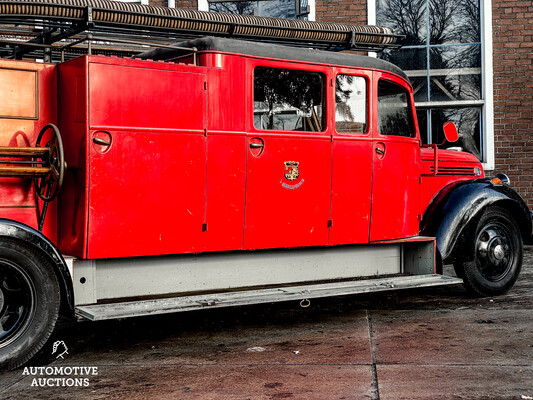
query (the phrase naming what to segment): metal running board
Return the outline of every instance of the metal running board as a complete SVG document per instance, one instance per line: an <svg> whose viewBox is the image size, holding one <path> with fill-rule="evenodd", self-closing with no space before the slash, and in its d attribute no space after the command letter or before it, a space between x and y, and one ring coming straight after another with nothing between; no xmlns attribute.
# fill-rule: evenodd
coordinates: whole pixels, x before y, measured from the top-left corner
<svg viewBox="0 0 533 400"><path fill-rule="evenodd" d="M78 306L76 308L76 314L90 320L101 320L112 319L177 312L209 308L234 306L307 299L403 289L462 283L462 279L440 275L419 275L415 276L403 276L332 283L294 286L279 288L239 291L211 294L186 296L169 298L106 304Z"/></svg>

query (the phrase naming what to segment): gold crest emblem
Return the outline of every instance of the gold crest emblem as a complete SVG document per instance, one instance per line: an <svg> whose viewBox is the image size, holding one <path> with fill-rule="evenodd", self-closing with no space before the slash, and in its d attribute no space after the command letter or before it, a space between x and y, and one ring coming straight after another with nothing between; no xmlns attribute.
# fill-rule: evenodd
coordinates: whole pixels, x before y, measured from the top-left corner
<svg viewBox="0 0 533 400"><path fill-rule="evenodd" d="M284 162L285 166L285 168L284 175L287 180L292 181L296 180L299 176L299 170L298 168L299 162L291 161L286 161L288 162Z"/></svg>

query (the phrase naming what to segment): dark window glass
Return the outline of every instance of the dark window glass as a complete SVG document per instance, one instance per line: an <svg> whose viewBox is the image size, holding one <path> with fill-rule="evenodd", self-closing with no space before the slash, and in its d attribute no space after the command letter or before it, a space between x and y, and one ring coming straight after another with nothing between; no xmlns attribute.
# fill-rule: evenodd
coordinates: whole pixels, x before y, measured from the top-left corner
<svg viewBox="0 0 533 400"><path fill-rule="evenodd" d="M463 149L481 158L482 134L483 108L474 103L482 104L485 99L482 90L482 50L481 0L376 0L376 8L377 24L393 28L399 33L406 35L406 40L401 50L385 51L378 56L399 65L407 74L413 86L414 98L418 106L425 107L417 112L422 140L431 143L441 143L443 117L447 117L457 125Z"/></svg>
<svg viewBox="0 0 533 400"><path fill-rule="evenodd" d="M480 26L480 0L428 0L429 16L430 44L436 44L477 43L481 41Z"/></svg>
<svg viewBox="0 0 533 400"><path fill-rule="evenodd" d="M293 0L269 0L267 1L261 0L259 1L209 1L209 11L214 12L219 12L246 15L254 15L270 17L296 19L296 2Z"/></svg>
<svg viewBox="0 0 533 400"><path fill-rule="evenodd" d="M456 108L428 109L423 109L417 110L417 115L421 138L424 144L432 143L440 145L444 142L441 148L460 147L464 150L474 155L482 161L482 155L480 149L482 149L481 120L482 112L480 107L458 107ZM458 141L454 143L445 142L445 138L443 130L443 126L445 122L453 122L456 126L458 131L459 137Z"/></svg>
<svg viewBox="0 0 533 400"><path fill-rule="evenodd" d="M378 84L378 130L381 135L391 135L409 137L414 137L414 127L409 105L409 94L404 88L391 82L380 80Z"/></svg>
<svg viewBox="0 0 533 400"><path fill-rule="evenodd" d="M426 43L428 30L427 25L427 0L376 0L376 7L377 25L383 26L387 26L394 29L397 33L407 35L403 46L411 46L422 45Z"/></svg>
<svg viewBox="0 0 533 400"><path fill-rule="evenodd" d="M254 125L256 129L296 131L308 131L319 132L324 130L323 98L325 77L320 73L298 70L264 67L256 67L254 71Z"/></svg>
<svg viewBox="0 0 533 400"><path fill-rule="evenodd" d="M367 86L365 78L351 75L338 75L336 79L336 89L335 96L336 100L335 121L336 131L346 133L356 133L361 134L366 132L367 128Z"/></svg>
<svg viewBox="0 0 533 400"><path fill-rule="evenodd" d="M428 101L428 76L427 53L427 48L401 48L403 49L391 50L386 50L380 54L380 58L384 59L398 66L406 72L413 87L415 101L420 102L424 102Z"/></svg>
<svg viewBox="0 0 533 400"><path fill-rule="evenodd" d="M431 48L430 53L430 68L429 72L430 96L431 101L446 101L477 100L481 99L481 49L480 45L462 45L460 46L444 46Z"/></svg>

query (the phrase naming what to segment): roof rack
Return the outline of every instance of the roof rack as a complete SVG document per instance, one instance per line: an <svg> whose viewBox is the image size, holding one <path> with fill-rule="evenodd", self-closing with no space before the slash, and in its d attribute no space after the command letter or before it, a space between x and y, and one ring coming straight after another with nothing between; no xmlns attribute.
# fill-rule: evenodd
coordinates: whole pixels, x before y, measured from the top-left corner
<svg viewBox="0 0 533 400"><path fill-rule="evenodd" d="M335 51L348 50L381 51L387 48L400 48L404 37L385 27L331 23L219 13L151 6L103 0L0 0L0 58L41 58L48 62L60 60L67 52L71 57L77 53L88 52L129 56L144 52L152 47L164 47L176 42L208 35Z"/></svg>

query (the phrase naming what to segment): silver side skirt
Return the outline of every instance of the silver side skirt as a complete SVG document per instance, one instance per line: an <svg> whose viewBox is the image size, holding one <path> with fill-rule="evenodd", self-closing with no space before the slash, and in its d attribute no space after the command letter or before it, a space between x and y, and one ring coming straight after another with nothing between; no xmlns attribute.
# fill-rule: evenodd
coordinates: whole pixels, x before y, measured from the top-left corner
<svg viewBox="0 0 533 400"><path fill-rule="evenodd" d="M211 308L245 305L274 302L291 301L306 301L307 299L376 292L391 290L426 287L441 285L462 283L462 279L434 274L432 275L402 276L332 283L295 286L271 289L251 290L203 295L196 295L161 299L105 304L80 306L76 307L77 315L92 320L100 320L169 313Z"/></svg>

